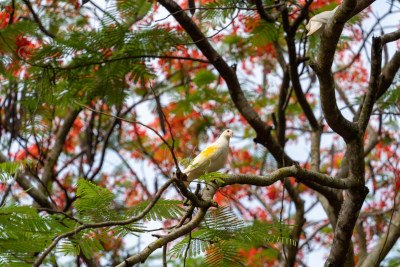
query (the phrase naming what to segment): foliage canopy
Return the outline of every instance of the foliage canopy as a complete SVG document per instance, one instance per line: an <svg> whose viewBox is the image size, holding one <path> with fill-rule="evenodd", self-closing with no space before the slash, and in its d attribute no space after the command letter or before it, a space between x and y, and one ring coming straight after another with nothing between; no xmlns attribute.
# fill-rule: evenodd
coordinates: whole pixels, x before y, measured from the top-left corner
<svg viewBox="0 0 400 267"><path fill-rule="evenodd" d="M400 181L399 135L400 93L400 30L386 22L400 12L398 0L376 5L373 0L314 1L230 0L156 0L112 0L103 2L67 0L51 1L4 0L0 9L0 266L56 265L60 262L90 266L110 265L131 266L140 262L182 266L297 266L307 263L309 253L321 245L327 248L326 266L378 266L383 262L396 265L400 259L396 243L399 236L400 214L398 209ZM224 170L204 174L190 190L183 185L181 169L203 148L228 127L234 130L228 164ZM321 34L308 36L305 26L313 16L338 7L336 13L327 21ZM152 253L162 248L162 254Z"/></svg>

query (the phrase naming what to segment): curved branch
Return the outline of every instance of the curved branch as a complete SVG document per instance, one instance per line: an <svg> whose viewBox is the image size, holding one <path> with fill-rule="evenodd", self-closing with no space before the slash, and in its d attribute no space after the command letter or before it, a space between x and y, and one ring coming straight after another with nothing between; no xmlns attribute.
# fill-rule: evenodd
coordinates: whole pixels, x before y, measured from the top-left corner
<svg viewBox="0 0 400 267"><path fill-rule="evenodd" d="M283 27L287 35L285 36L287 43L289 58L289 72L293 87L297 98L299 103L305 114L313 130L319 130L320 126L315 116L311 107L307 101L300 82L299 75L297 68L298 67L296 51L295 37L298 24L293 24L291 27L289 21L289 16L287 8L284 9L282 13L283 19ZM308 1L297 19L304 16L308 12L308 7L313 1Z"/></svg>
<svg viewBox="0 0 400 267"><path fill-rule="evenodd" d="M169 59L184 60L188 60L203 63L209 64L210 62L206 60L189 57L174 56L158 55L139 55L135 56L128 56L116 58L101 60L103 61L94 62L90 62L67 67L51 67L52 69L61 70L70 70L88 66L95 65L100 65L106 63L110 63L118 61L133 59L152 58Z"/></svg>
<svg viewBox="0 0 400 267"><path fill-rule="evenodd" d="M255 0L256 8L257 6L257 11L262 19L263 19L268 22L273 23L277 20L277 16L276 14L274 15L268 14L266 13L261 0Z"/></svg>
<svg viewBox="0 0 400 267"><path fill-rule="evenodd" d="M224 183L220 182L217 182L218 186L223 187L228 185L237 184L247 184L259 186L268 186L286 177L295 177L299 181L311 181L319 184L325 186L332 187L330 188L346 189L354 187L359 185L359 182L354 179L345 178L343 179L335 179L330 176L302 168L297 165L293 165L293 166L281 168L273 172L263 176L256 175L240 174L230 174L227 179L224 179Z"/></svg>
<svg viewBox="0 0 400 267"><path fill-rule="evenodd" d="M32 14L35 21L38 25L41 31L48 36L52 38L55 38L55 35L53 34L44 27L40 19L36 13L33 9L33 8L29 0L23 0L24 4L25 3Z"/></svg>
<svg viewBox="0 0 400 267"><path fill-rule="evenodd" d="M345 118L344 117L338 108L336 101L332 101L335 99L335 86L331 68L332 66L337 44L343 29L345 23L354 15L352 11L356 8L357 0L344 0L336 12L333 18L328 23L321 37L321 43L317 58L317 62L311 62L310 65L313 68L317 75L320 83L320 89L322 109L326 120L330 127L348 142L357 137L358 133L358 129L356 125Z"/></svg>
<svg viewBox="0 0 400 267"><path fill-rule="evenodd" d="M384 68L382 72L381 78L379 84L379 88L377 96L378 100L388 89L392 83L398 70L400 69L400 51L397 51L392 58Z"/></svg>
<svg viewBox="0 0 400 267"><path fill-rule="evenodd" d="M382 41L380 37L374 37L373 40L371 50L371 71L368 89L363 102L360 106L360 113L359 118L357 122L361 131L365 132L367 126L375 103L376 99L377 92L379 88L379 78L381 73L382 55Z"/></svg>

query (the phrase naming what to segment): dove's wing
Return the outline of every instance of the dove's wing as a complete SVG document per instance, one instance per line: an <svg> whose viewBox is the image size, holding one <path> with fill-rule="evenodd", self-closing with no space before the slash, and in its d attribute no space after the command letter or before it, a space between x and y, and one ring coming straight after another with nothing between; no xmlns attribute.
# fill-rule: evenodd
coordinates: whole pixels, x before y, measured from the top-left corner
<svg viewBox="0 0 400 267"><path fill-rule="evenodd" d="M214 143L205 149L198 155L195 158L183 172L183 173L194 172L199 172L197 171L203 172L207 170L210 165L212 160L217 156L218 156L219 151L218 146L219 145Z"/></svg>

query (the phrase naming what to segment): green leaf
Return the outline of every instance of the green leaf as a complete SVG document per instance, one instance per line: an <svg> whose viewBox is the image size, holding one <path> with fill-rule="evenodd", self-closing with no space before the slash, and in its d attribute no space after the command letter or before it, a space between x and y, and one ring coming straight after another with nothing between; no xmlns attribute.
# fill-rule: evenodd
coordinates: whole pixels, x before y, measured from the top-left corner
<svg viewBox="0 0 400 267"><path fill-rule="evenodd" d="M225 43L231 46L231 45L235 45L238 44L243 41L243 38L235 34L231 35L229 35L224 38L223 41Z"/></svg>
<svg viewBox="0 0 400 267"><path fill-rule="evenodd" d="M144 220L155 220L170 219L174 219L179 217L183 215L184 209L180 206L184 202L177 200L171 200L159 199L150 211L145 215ZM143 201L132 208L127 214L129 215L135 216L141 213L148 205L151 201Z"/></svg>
<svg viewBox="0 0 400 267"><path fill-rule="evenodd" d="M115 195L107 189L100 187L90 182L83 179L79 179L77 183L78 189L76 194L79 198L75 202L75 207L78 211L85 219L89 219L95 221L102 221L115 219L114 218L116 214L111 210L111 202L115 199Z"/></svg>
<svg viewBox="0 0 400 267"><path fill-rule="evenodd" d="M38 253L44 250L53 240L55 236L66 232L73 228L76 223L65 217L61 222L59 215L42 215L38 214L37 209L30 206L9 205L0 207L0 254L6 262L10 263L13 266L18 263L22 263L31 261L35 258L34 253Z"/></svg>
<svg viewBox="0 0 400 267"><path fill-rule="evenodd" d="M195 77L193 80L193 81L197 86L201 86L209 84L215 81L217 77L217 76L210 71L205 69L203 69L196 73Z"/></svg>
<svg viewBox="0 0 400 267"><path fill-rule="evenodd" d="M206 183L210 182L214 180L220 181L220 182L224 183L224 179L228 178L228 175L224 173L220 172L216 171L218 172L214 172L206 173L202 175L198 178L200 182L201 181L202 181Z"/></svg>
<svg viewBox="0 0 400 267"><path fill-rule="evenodd" d="M276 40L277 40L278 36L278 31L275 26L275 24L266 22L262 20L260 20L258 24L256 24L250 33L251 33L250 38L250 43L256 46L264 46L267 44L271 43Z"/></svg>

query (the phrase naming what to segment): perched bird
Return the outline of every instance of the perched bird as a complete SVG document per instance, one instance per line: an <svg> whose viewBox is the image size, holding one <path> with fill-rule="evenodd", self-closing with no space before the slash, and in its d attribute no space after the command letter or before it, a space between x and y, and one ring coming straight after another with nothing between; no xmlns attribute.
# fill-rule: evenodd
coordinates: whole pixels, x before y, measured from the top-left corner
<svg viewBox="0 0 400 267"><path fill-rule="evenodd" d="M190 182L198 178L203 174L217 171L222 168L223 168L226 163L229 150L229 143L230 139L233 135L233 131L227 128L220 136L217 140L205 149L198 155L192 161L183 172L183 173L187 175L187 181L184 182L186 186L189 186Z"/></svg>
<svg viewBox="0 0 400 267"><path fill-rule="evenodd" d="M339 6L337 6L334 10L328 11L323 12L311 18L306 26L306 29L310 32L308 32L307 36L309 36L315 33L319 35L321 35L325 27L328 22L334 15L336 11Z"/></svg>

